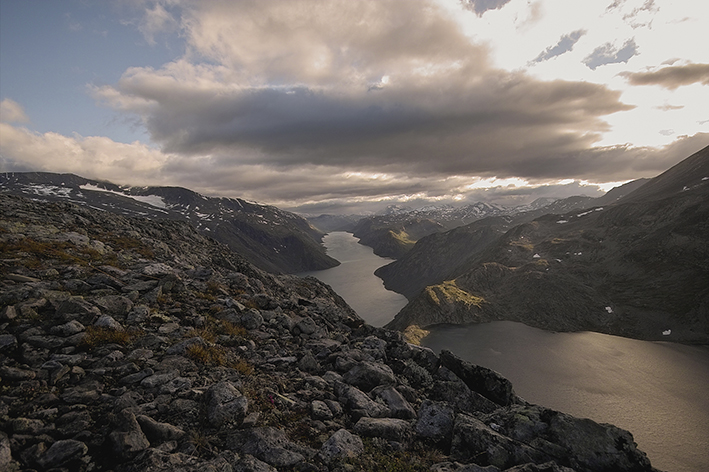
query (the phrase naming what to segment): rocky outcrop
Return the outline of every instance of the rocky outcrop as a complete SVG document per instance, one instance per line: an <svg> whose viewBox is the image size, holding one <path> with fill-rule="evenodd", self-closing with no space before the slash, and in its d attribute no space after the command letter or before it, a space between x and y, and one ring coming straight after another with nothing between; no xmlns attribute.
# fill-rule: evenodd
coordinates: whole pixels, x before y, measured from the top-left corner
<svg viewBox="0 0 709 472"><path fill-rule="evenodd" d="M131 219L66 204L45 204L0 194L0 302L0 470L79 471L295 471L444 470L649 471L653 469L628 432L525 403L500 374L465 362L445 351L440 357L430 350L406 343L400 333L366 325L330 288L312 278L272 275L261 271L184 223Z"/></svg>

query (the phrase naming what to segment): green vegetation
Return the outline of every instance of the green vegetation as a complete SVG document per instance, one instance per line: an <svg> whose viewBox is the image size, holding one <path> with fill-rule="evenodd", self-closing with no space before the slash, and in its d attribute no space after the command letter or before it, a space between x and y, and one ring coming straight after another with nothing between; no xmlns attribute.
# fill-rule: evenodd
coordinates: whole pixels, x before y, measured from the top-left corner
<svg viewBox="0 0 709 472"><path fill-rule="evenodd" d="M458 287L455 280L449 280L438 285L430 286L425 289L425 292L430 299L438 305L454 303L460 303L464 304L468 307L474 306L480 308L485 301L482 297L475 296L463 290Z"/></svg>
<svg viewBox="0 0 709 472"><path fill-rule="evenodd" d="M143 334L138 330L117 330L104 327L88 326L86 329L86 334L82 340L80 345L89 350L102 345L110 344L128 345Z"/></svg>

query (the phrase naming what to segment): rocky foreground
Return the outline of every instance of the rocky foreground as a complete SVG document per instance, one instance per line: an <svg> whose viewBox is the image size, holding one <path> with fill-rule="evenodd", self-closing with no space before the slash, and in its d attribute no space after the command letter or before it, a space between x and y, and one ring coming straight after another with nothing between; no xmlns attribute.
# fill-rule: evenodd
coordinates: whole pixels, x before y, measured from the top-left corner
<svg viewBox="0 0 709 472"><path fill-rule="evenodd" d="M400 333L366 325L330 288L314 279L268 275L182 222L132 219L62 203L48 204L0 194L0 446L0 470L105 471L425 471L652 471L649 459L636 446L630 433L613 426L577 418L523 401L500 374L462 361L446 350L440 355L406 342Z"/></svg>

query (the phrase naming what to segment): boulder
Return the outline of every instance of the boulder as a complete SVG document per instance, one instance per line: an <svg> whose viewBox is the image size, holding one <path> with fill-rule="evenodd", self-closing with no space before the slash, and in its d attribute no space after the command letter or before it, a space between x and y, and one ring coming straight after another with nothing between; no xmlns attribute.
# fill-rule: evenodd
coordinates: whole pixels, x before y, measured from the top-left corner
<svg viewBox="0 0 709 472"><path fill-rule="evenodd" d="M404 420L392 418L379 418L361 417L354 426L354 431L358 434L368 437L376 437L398 442L406 442L412 437L412 428L410 423Z"/></svg>
<svg viewBox="0 0 709 472"><path fill-rule="evenodd" d="M459 358L447 350L443 350L440 355L441 364L457 375L471 390L500 405L505 406L518 402L518 399L514 392L511 382L498 373L490 369L480 366L474 365Z"/></svg>
<svg viewBox="0 0 709 472"><path fill-rule="evenodd" d="M388 385L396 383L396 378L394 373L390 367L385 364L375 363L374 362L362 361L355 365L343 375L343 380L347 383L356 387L364 391L369 391L380 385Z"/></svg>
<svg viewBox="0 0 709 472"><path fill-rule="evenodd" d="M453 430L454 420L454 413L452 408L446 403L427 400L422 403L418 413L418 421L416 422L415 431L417 436L435 441L441 441L451 436Z"/></svg>
<svg viewBox="0 0 709 472"><path fill-rule="evenodd" d="M127 409L123 409L119 415L119 429L109 434L108 438L113 454L123 461L130 460L140 452L150 447L150 443L140 427L134 414Z"/></svg>
<svg viewBox="0 0 709 472"><path fill-rule="evenodd" d="M55 441L50 448L41 456L36 460L40 466L47 469L55 468L79 459L88 453L88 446L83 442L71 439Z"/></svg>
<svg viewBox="0 0 709 472"><path fill-rule="evenodd" d="M209 388L206 394L207 406L207 417L210 424L214 427L218 428L230 423L240 423L244 418L248 410L248 399L242 395L236 387L231 383L227 381L222 381Z"/></svg>
<svg viewBox="0 0 709 472"><path fill-rule="evenodd" d="M364 452L364 448L362 440L357 436L352 434L345 429L340 429L330 436L330 437L322 446L319 453L324 462L329 463L334 459L338 459L356 457Z"/></svg>

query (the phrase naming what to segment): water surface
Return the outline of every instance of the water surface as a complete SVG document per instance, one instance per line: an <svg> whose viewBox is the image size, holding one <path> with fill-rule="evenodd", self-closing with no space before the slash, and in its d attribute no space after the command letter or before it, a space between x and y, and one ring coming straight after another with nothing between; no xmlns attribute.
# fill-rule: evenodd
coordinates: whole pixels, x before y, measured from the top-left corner
<svg viewBox="0 0 709 472"><path fill-rule="evenodd" d="M329 269L304 273L298 275L312 275L330 286L370 325L380 327L392 320L398 311L406 305L407 299L402 295L385 289L382 280L373 274L376 269L393 261L393 259L383 258L374 254L372 248L359 244L359 239L347 232L331 232L324 237L324 244L327 250L327 254L340 262L339 266Z"/></svg>
<svg viewBox="0 0 709 472"><path fill-rule="evenodd" d="M647 453L654 467L669 472L709 471L709 346L690 346L667 342L649 342L589 332L569 333L552 333L512 322L494 322L480 325L435 327L422 343L437 352L446 348L467 361L498 371L512 382L516 393L528 401L577 416L615 425L630 431L641 449Z"/></svg>

